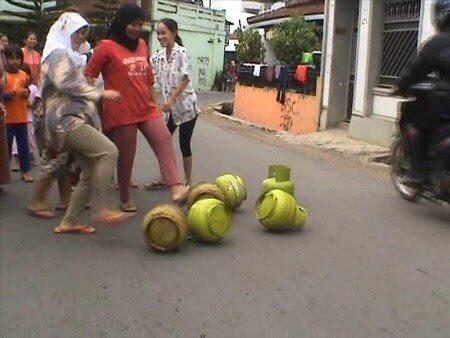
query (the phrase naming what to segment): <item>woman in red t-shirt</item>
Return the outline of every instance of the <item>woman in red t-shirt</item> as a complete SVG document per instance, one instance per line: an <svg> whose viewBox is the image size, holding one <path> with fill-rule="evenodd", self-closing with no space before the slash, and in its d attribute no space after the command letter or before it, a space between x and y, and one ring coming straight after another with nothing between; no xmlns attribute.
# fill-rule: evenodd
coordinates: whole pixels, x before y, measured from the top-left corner
<svg viewBox="0 0 450 338"><path fill-rule="evenodd" d="M118 170L118 175L120 195L122 210L132 212L136 211L136 207L130 199L130 183L137 142L137 129L141 131L156 155L165 180L171 188L171 195L173 200L178 203L185 201L189 192L189 187L181 184L170 134L164 121L154 102L153 75L149 62L149 51L145 42L139 38L141 33L145 14L139 6L134 4L127 4L122 6L112 24L107 39L103 40L96 48L86 68L86 75L91 82L102 73L106 89L113 89L119 91L123 99L119 102L105 102L101 116L103 131L109 134L119 149Z"/></svg>
<svg viewBox="0 0 450 338"><path fill-rule="evenodd" d="M24 61L23 63L27 65L30 69L31 73L31 84L38 86L40 81L40 76L41 56L35 49L37 42L36 34L31 31L27 33L24 41L25 45L22 49L24 56Z"/></svg>

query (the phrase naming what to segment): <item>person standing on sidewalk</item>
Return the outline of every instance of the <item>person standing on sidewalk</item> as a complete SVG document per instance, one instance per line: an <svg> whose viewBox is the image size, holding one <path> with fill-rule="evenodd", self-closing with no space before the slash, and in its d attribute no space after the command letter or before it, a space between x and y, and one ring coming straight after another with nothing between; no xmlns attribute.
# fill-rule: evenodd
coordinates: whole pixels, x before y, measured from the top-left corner
<svg viewBox="0 0 450 338"><path fill-rule="evenodd" d="M86 20L78 13L67 12L62 14L52 26L48 34L42 58L42 101L51 147L58 153L66 152L75 158L82 171L80 179L72 194L65 216L59 226L54 229L55 233L74 233L90 234L95 232L95 228L84 225L80 222L80 217L92 194L91 209L91 215L95 220L108 223L121 221L125 219L125 214L119 211L112 210L108 201L110 181L117 159L117 149L111 141L99 131L100 123L96 108L96 104L100 99L120 101L120 93L112 90L100 91L88 84L81 70L86 62L86 57L77 52L84 41L89 26Z"/></svg>
<svg viewBox="0 0 450 338"><path fill-rule="evenodd" d="M103 129L115 142L119 150L118 173L121 207L123 211L132 212L138 210L130 198L130 183L137 142L137 130L139 129L156 155L162 173L167 184L171 189L172 200L177 203L185 202L190 188L181 184L170 134L159 111L154 103L153 73L149 63L149 51L147 45L140 37L145 17L144 11L137 4L125 4L120 9L110 28L108 39L101 41L89 62L86 70L86 74L92 84L101 72L105 83L105 88L118 90L125 99L120 102L105 102L101 116Z"/></svg>
<svg viewBox="0 0 450 338"><path fill-rule="evenodd" d="M160 21L158 25L157 32L158 39L163 49L152 57L151 61L155 74L156 80L161 89L162 97L164 102L161 108L163 110L168 129L172 135L179 126L179 142L182 155L185 177L185 184L189 186L192 182L192 161L191 140L196 122L199 112L197 109L197 97L192 85L192 77L189 59L187 52L178 33L178 25L176 21L172 19L165 18ZM152 183L146 186L148 190L161 188L167 184L161 180Z"/></svg>

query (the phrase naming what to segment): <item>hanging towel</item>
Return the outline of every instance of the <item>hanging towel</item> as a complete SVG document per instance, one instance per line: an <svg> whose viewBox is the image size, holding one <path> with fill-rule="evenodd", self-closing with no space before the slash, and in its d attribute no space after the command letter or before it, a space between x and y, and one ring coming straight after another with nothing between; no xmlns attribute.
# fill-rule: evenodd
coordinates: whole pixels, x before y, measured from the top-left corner
<svg viewBox="0 0 450 338"><path fill-rule="evenodd" d="M313 62L313 53L308 52L304 52L302 55L302 64L304 64L311 65Z"/></svg>
<svg viewBox="0 0 450 338"><path fill-rule="evenodd" d="M274 81L274 77L275 67L272 65L268 65L266 69L266 79L268 83L272 83Z"/></svg>
<svg viewBox="0 0 450 338"><path fill-rule="evenodd" d="M258 77L260 77L261 69L261 65L255 65L253 73L253 76Z"/></svg>
<svg viewBox="0 0 450 338"><path fill-rule="evenodd" d="M296 70L295 77L295 78L300 84L305 85L308 83L308 66L304 65L299 65Z"/></svg>
<svg viewBox="0 0 450 338"><path fill-rule="evenodd" d="M275 79L278 80L280 76L280 72L282 67L281 65L276 65L275 68Z"/></svg>

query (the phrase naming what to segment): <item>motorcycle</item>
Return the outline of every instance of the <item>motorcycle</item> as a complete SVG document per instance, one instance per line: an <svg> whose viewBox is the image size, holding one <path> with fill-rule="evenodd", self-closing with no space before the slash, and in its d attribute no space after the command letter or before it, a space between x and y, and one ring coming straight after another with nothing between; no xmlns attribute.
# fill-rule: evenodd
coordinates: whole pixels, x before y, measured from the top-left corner
<svg viewBox="0 0 450 338"><path fill-rule="evenodd" d="M391 178L395 188L403 198L409 201L414 202L421 198L441 204L450 204L450 157L447 152L442 152L438 145L442 142L447 142L444 144L450 144L450 135L446 135L445 139L435 140L432 136L426 138L425 147L425 155L423 165L425 176L424 180L418 184L413 182L406 150L405 143L401 130L401 123L402 119L399 119L397 126L397 132L391 147ZM434 88L432 83L422 83L411 86L408 92L414 98L402 100L399 104L399 114L408 114L407 105L415 104L419 102L425 102Z"/></svg>

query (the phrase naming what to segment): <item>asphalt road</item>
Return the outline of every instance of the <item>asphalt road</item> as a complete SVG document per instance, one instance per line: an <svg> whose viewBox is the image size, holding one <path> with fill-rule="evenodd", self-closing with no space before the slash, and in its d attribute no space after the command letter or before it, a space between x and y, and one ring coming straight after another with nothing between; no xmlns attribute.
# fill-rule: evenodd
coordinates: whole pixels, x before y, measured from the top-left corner
<svg viewBox="0 0 450 338"><path fill-rule="evenodd" d="M249 132L229 129L202 118L198 123L193 142L196 181L210 181L221 173L230 171L242 175L248 183L249 199L235 215L233 233L220 245L204 245L190 240L177 253L159 254L147 249L141 234L141 222L146 211L158 203L169 201L167 192L146 192L141 188L134 191L133 196L140 210L127 224L115 227L99 227L93 236L56 236L51 231L56 222L29 218L24 211L30 192L30 185L17 182L10 186L7 195L0 196L1 336L9 337L450 337L450 208L424 203L412 204L402 200L394 191L385 172L301 147L289 147ZM266 233L254 217L254 205L259 193L260 182L266 175L268 164L283 163L291 166L298 200L310 210L310 220L302 232L279 234ZM155 158L141 137L135 167L135 179L141 186L157 174Z"/></svg>

